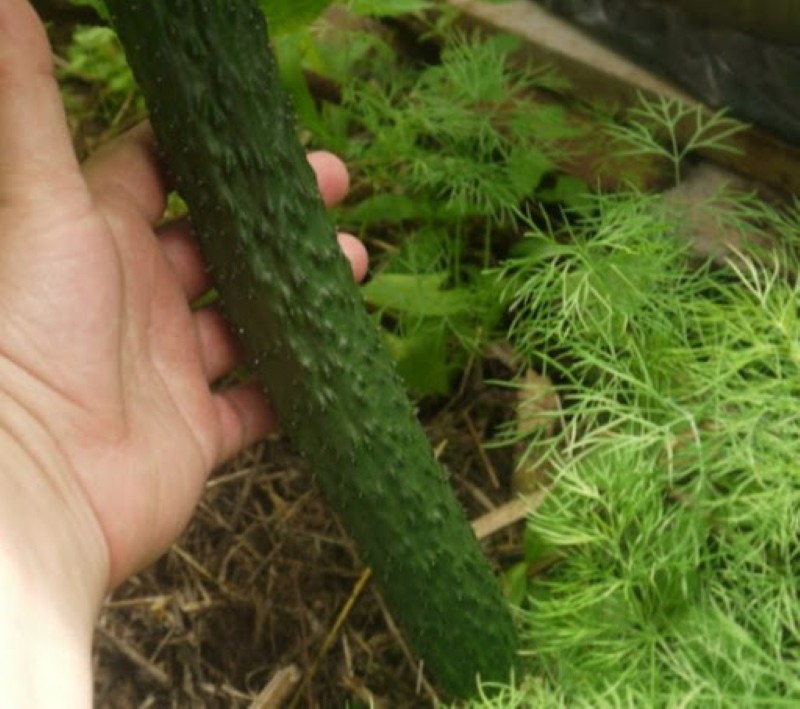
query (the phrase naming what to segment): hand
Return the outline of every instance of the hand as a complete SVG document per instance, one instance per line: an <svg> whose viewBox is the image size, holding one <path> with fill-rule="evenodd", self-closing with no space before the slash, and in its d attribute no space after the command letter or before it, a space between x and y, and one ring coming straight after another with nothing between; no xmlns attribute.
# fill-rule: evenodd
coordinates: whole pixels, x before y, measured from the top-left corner
<svg viewBox="0 0 800 709"><path fill-rule="evenodd" d="M83 558L76 562L103 581L102 593L162 553L186 525L211 469L276 426L259 386L251 383L215 393L210 385L236 365L240 354L220 315L213 308L192 312L188 304L209 287L206 271L186 221L158 227L165 208L166 193L149 127L143 124L102 151L81 168L75 159L51 65L50 51L41 24L26 0L1 0L0 7L0 378L0 452L28 460L37 474L22 477L0 464L0 513L0 563L4 530L17 518L29 546L56 544L67 551L74 547ZM344 197L349 179L342 163L327 153L309 155L324 199L329 205ZM340 234L340 244L351 261L356 279L366 271L366 254L355 238Z"/></svg>

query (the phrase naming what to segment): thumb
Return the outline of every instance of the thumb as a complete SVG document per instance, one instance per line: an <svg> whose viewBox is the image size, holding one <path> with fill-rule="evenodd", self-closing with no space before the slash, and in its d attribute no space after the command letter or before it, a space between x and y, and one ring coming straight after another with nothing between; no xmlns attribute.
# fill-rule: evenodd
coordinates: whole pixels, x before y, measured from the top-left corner
<svg viewBox="0 0 800 709"><path fill-rule="evenodd" d="M88 197L72 145L59 90L53 71L53 62L48 39L43 26L28 0L0 0L0 204L54 197L69 192L82 192Z"/></svg>

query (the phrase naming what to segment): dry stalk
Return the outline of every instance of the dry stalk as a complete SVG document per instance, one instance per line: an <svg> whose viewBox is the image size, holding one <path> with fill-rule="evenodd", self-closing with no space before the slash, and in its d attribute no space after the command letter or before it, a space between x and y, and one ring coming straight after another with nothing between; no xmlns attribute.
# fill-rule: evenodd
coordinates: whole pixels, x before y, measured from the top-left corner
<svg viewBox="0 0 800 709"><path fill-rule="evenodd" d="M167 673L153 663L135 648L124 640L118 637L100 625L98 625L96 629L104 639L114 646L117 651L119 652L139 668L151 679L159 685L163 687L169 687L171 684L171 679Z"/></svg>
<svg viewBox="0 0 800 709"><path fill-rule="evenodd" d="M292 664L275 672L269 682L250 704L249 709L280 709L299 683L302 675L298 667Z"/></svg>
<svg viewBox="0 0 800 709"><path fill-rule="evenodd" d="M493 489L498 490L501 486L496 470L483 445L482 440L469 414L464 411L463 418L480 459L484 470Z"/></svg>

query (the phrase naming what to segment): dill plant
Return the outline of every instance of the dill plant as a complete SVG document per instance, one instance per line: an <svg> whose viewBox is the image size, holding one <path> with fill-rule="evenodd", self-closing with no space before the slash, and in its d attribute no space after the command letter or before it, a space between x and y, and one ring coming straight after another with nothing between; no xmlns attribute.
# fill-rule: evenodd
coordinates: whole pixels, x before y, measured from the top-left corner
<svg viewBox="0 0 800 709"><path fill-rule="evenodd" d="M731 198L737 209L719 216L744 234L758 229L778 237L772 247L731 254L723 264L697 260L675 231L679 215L660 197L631 193L595 196L580 214L568 214L564 225L529 223L528 249L500 269L513 318L509 334L521 353L555 380L562 398L558 433L532 447L554 472L550 495L528 522L529 564L548 557L552 565L530 581L523 613L530 674L514 694L544 706L790 706L800 700L800 329L800 211L795 207L780 211L748 197Z"/></svg>
<svg viewBox="0 0 800 709"><path fill-rule="evenodd" d="M343 104L326 107L324 123L340 130L339 146L357 176L355 191L363 197L341 215L344 222L356 225L368 240L380 233L381 245L389 246L364 294L389 326L386 337L410 388L418 395L448 393L452 378L495 332L503 312L497 283L485 273L516 238L518 227L516 212L527 202L543 198L545 182L557 174L556 165L564 156L564 140L579 137L560 106L538 99L537 90L562 86L548 69L516 68L509 59L518 42L509 36L482 39L439 27L442 49L439 61L422 66L386 49L375 37L373 52L360 52L359 66L369 55L368 72L356 72L343 82ZM584 191L584 185L572 183L572 195Z"/></svg>
<svg viewBox="0 0 800 709"><path fill-rule="evenodd" d="M345 89L345 103L359 130L352 133L348 151L377 191L388 186L395 193L400 190L443 218L454 219L479 216L497 219L510 216L532 194L565 151L557 142L576 136L576 129L570 125L561 106L533 101L531 91L538 87L561 86L549 71L516 70L508 59L517 41L504 36L481 40L451 31L444 36L441 62L422 68L396 66L384 72L371 72L367 82L349 84Z"/></svg>
<svg viewBox="0 0 800 709"><path fill-rule="evenodd" d="M628 110L625 122L608 122L605 127L606 131L617 143L615 153L620 157L648 155L663 159L671 165L675 185L681 182L681 169L687 156L698 151L709 150L716 152L739 152L729 143L730 139L746 129L746 125L729 116L724 109L713 113L700 104L689 105L679 99L665 96L646 97L640 93L638 103Z"/></svg>

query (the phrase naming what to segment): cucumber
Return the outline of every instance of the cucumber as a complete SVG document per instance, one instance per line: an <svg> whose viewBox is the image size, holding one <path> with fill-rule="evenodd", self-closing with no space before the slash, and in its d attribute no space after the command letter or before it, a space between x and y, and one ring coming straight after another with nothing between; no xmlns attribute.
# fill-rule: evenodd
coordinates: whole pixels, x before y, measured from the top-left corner
<svg viewBox="0 0 800 709"><path fill-rule="evenodd" d="M188 204L199 242L220 294L221 306L246 348L249 363L263 385L287 435L311 467L328 502L343 521L424 668L445 691L466 698L476 693L476 679L507 682L516 659L516 637L511 615L491 569L441 469L358 291L296 134L296 123L268 43L266 21L255 0L106 0L113 21L149 107L151 120L174 184Z"/></svg>

